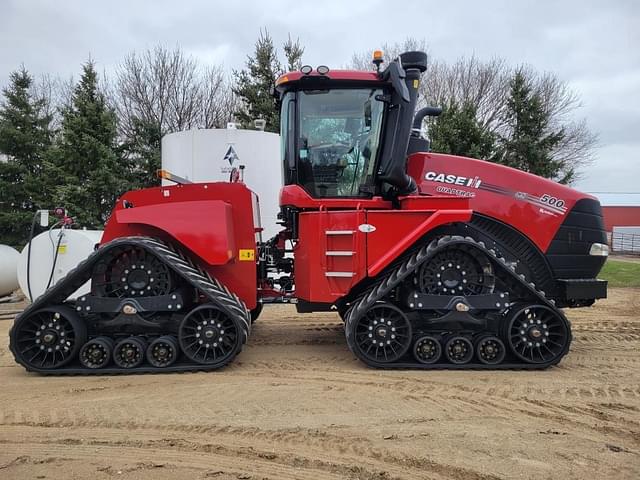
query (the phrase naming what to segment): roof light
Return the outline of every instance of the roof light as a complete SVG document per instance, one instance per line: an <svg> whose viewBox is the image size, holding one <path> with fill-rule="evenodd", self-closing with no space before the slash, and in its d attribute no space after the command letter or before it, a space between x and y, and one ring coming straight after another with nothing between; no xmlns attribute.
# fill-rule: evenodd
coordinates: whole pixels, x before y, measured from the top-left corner
<svg viewBox="0 0 640 480"><path fill-rule="evenodd" d="M300 72L305 75L306 75L310 74L313 70L312 66L308 65L305 65L300 68Z"/></svg>
<svg viewBox="0 0 640 480"><path fill-rule="evenodd" d="M167 170L163 169L156 170L157 177L166 180L179 184L189 184L194 183L189 180L173 174Z"/></svg>
<svg viewBox="0 0 640 480"><path fill-rule="evenodd" d="M380 67L384 60L383 59L383 54L382 50L374 50L373 55L373 59L372 61L375 66L378 73L380 72Z"/></svg>
<svg viewBox="0 0 640 480"><path fill-rule="evenodd" d="M329 71L329 67L324 65L321 65L316 68L317 73L318 73L321 75L326 75Z"/></svg>
<svg viewBox="0 0 640 480"><path fill-rule="evenodd" d="M283 76L281 76L276 82L276 86L281 85L279 84L285 83L289 81L288 77L285 75Z"/></svg>

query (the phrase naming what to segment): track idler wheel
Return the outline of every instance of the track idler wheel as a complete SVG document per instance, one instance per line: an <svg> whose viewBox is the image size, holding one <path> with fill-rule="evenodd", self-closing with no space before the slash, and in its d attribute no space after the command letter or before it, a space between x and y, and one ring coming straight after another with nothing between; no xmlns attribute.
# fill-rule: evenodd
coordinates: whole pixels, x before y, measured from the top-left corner
<svg viewBox="0 0 640 480"><path fill-rule="evenodd" d="M168 367L176 361L179 351L178 341L172 336L162 336L152 341L146 351L146 357L148 361L152 366L160 368Z"/></svg>
<svg viewBox="0 0 640 480"><path fill-rule="evenodd" d="M507 331L507 340L514 355L524 362L536 364L551 363L563 356L568 350L571 339L570 326L564 315L544 305L531 305L513 309Z"/></svg>
<svg viewBox="0 0 640 480"><path fill-rule="evenodd" d="M214 304L207 304L197 307L185 316L180 325L178 338L180 346L184 354L192 361L201 364L223 366L233 359L242 346L242 339L240 321L236 318L230 316Z"/></svg>
<svg viewBox="0 0 640 480"><path fill-rule="evenodd" d="M114 344L113 340L108 337L102 336L93 339L84 344L81 349L79 355L80 363L85 367L91 369L97 369L105 367L111 361Z"/></svg>
<svg viewBox="0 0 640 480"><path fill-rule="evenodd" d="M473 345L469 339L463 336L453 336L445 343L445 356L452 364L466 364L472 359L474 351Z"/></svg>
<svg viewBox="0 0 640 480"><path fill-rule="evenodd" d="M484 336L475 341L475 349L477 358L481 363L489 365L495 365L499 364L504 360L506 352L505 346L502 340L494 336Z"/></svg>
<svg viewBox="0 0 640 480"><path fill-rule="evenodd" d="M390 363L399 360L410 348L412 337L412 330L410 322L406 316L400 309L389 303L383 302L374 305L352 325L347 324L347 328L352 328L351 334L348 338L351 350L366 363L374 362L381 363Z"/></svg>
<svg viewBox="0 0 640 480"><path fill-rule="evenodd" d="M40 309L25 317L21 317L11 330L10 337L12 350L17 360L28 368L32 368L52 370L62 367L76 357L80 349L87 339L87 332L85 324L75 311L65 306L56 306Z"/></svg>
<svg viewBox="0 0 640 480"><path fill-rule="evenodd" d="M117 342L114 348L113 355L114 363L121 368L128 369L134 368L139 366L144 362L146 347L146 342L142 339L138 337L128 337Z"/></svg>
<svg viewBox="0 0 640 480"><path fill-rule="evenodd" d="M437 338L430 336L422 336L416 340L413 350L414 357L421 363L426 364L432 364L436 362L440 359L442 352L442 348L440 343Z"/></svg>

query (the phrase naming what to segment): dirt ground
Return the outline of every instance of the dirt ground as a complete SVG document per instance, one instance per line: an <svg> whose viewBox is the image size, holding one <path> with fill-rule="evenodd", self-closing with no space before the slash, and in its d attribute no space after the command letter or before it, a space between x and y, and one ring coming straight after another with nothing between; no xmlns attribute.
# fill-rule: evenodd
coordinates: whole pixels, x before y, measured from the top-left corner
<svg viewBox="0 0 640 480"><path fill-rule="evenodd" d="M640 289L610 289L610 298L593 308L569 311L576 335L571 352L559 366L543 372L378 371L364 367L348 352L338 317L333 314L296 315L292 307L269 307L257 323L249 344L233 364L219 372L136 376L47 378L29 374L15 364L7 346L8 319L0 322L0 478L165 479L396 479L601 479L640 479Z"/></svg>

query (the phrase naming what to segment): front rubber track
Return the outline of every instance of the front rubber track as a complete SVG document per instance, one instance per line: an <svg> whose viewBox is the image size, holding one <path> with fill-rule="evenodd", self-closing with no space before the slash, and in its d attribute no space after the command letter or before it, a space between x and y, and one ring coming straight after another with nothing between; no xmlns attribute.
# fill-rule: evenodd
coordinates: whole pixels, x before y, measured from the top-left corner
<svg viewBox="0 0 640 480"><path fill-rule="evenodd" d="M345 316L345 332L348 347L357 358L370 367L381 369L450 370L543 370L558 364L569 351L572 338L569 321L560 309L549 299L521 274L516 273L514 265L510 265L495 250L486 248L485 244L470 237L454 236L446 236L434 240L409 255L387 272L370 288L358 297L351 305ZM499 364L484 364L475 360L465 364L456 364L445 362L426 364L415 361L399 361L395 363L384 363L376 362L359 355L352 332L352 325L376 303L383 300L407 279L417 271L419 267L441 251L455 245L465 245L476 249L490 259L495 269L509 281L513 288L526 293L534 302L545 305L559 314L567 324L569 331L566 347L558 357L546 363L527 363L508 359ZM486 332L493 335L495 332Z"/></svg>

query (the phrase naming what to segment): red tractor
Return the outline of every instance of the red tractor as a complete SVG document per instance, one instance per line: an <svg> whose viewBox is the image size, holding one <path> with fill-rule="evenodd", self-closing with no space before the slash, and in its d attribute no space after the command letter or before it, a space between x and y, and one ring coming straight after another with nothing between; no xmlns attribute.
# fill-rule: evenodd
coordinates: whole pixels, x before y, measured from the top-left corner
<svg viewBox="0 0 640 480"><path fill-rule="evenodd" d="M280 196L282 232L263 243L257 196L241 182L184 183L129 192L118 200L97 251L18 315L10 333L10 347L17 361L30 371L59 374L214 370L232 361L249 337L251 325L265 303L293 302L300 313L335 310L343 317L348 348L367 365L386 368L544 368L558 363L569 350L572 332L561 308L587 306L606 295L606 282L596 279L608 252L599 201L555 182L486 161L432 153L420 127L425 116L439 113L428 107L415 112L420 75L426 68L426 54L408 51L378 72L313 70L308 67L278 78L274 92L281 106L282 165L284 182ZM70 301L69 295L91 280L91 293Z"/></svg>

